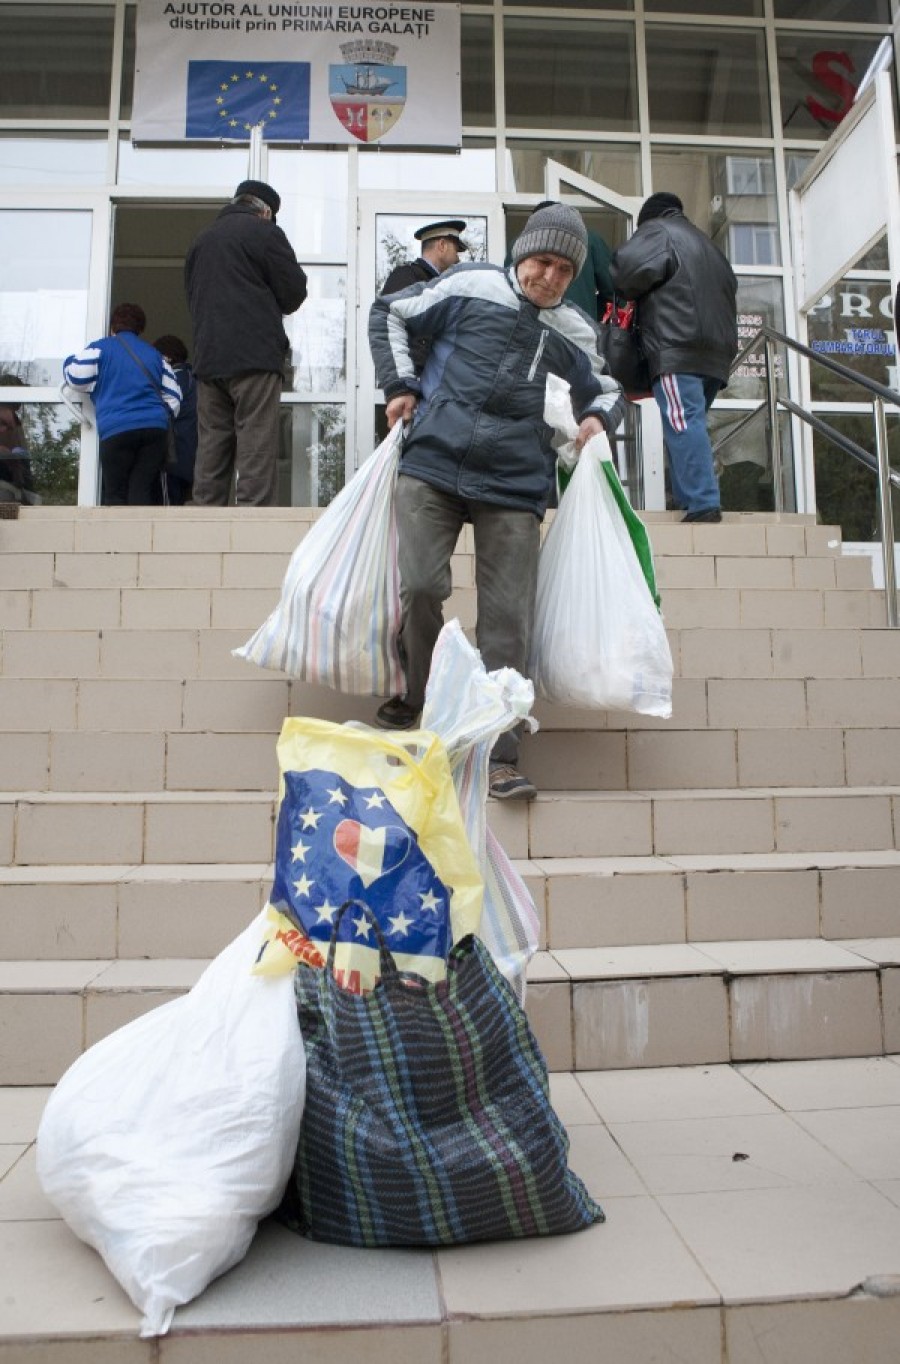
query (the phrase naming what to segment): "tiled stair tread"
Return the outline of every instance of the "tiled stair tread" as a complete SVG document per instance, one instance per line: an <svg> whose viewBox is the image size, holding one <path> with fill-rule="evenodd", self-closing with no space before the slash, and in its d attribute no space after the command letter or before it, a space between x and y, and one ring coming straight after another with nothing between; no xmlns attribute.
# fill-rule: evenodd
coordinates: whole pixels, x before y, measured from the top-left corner
<svg viewBox="0 0 900 1364"><path fill-rule="evenodd" d="M538 952L529 965L529 981L534 983L728 975L807 974L875 970L900 964L900 937L830 941L807 939L654 945L611 948L560 949ZM207 963L203 959L168 959L0 962L0 992L10 994L179 990L190 988Z"/></svg>

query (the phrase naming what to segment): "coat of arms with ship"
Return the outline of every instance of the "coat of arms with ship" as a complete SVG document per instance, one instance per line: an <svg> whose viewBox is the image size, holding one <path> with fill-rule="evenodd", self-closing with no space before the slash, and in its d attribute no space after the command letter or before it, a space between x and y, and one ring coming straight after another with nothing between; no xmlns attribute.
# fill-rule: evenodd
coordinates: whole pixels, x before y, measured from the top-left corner
<svg viewBox="0 0 900 1364"><path fill-rule="evenodd" d="M397 123L405 107L407 67L393 65L398 49L395 45L378 40L360 39L340 45L343 63L329 65L329 95L332 106L341 124L358 140L364 142L377 142Z"/></svg>

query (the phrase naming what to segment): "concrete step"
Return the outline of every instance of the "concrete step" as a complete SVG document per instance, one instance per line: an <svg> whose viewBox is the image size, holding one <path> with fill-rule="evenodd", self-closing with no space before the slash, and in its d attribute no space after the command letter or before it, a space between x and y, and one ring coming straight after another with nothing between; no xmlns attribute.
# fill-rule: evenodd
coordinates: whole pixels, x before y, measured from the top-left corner
<svg viewBox="0 0 900 1364"><path fill-rule="evenodd" d="M900 851L836 852L802 854L580 858L547 858L515 862L530 890L542 921L542 947L549 950L772 939L900 936ZM273 867L262 864L57 866L0 867L0 916L4 958L11 960L83 960L133 958L208 958L226 946L265 902L272 887Z"/></svg>
<svg viewBox="0 0 900 1364"><path fill-rule="evenodd" d="M900 733L893 729L838 729L830 729L588 730L545 728L527 743L521 764L544 793L570 790L645 791L674 787L705 788L711 783L744 789L760 787L894 785L900 766ZM272 791L278 780L274 747L281 722L273 721L265 732L233 732L219 729L134 732L93 730L0 732L1 783L35 791L87 793L202 790L225 793L238 785L250 791ZM358 707L354 717L334 713L329 719L362 718Z"/></svg>
<svg viewBox="0 0 900 1364"><path fill-rule="evenodd" d="M257 587L278 594L294 543L286 550L278 547L277 539L263 551L228 549L214 551L149 549L40 549L23 546L0 554L0 589L179 588ZM722 552L724 544L707 553L685 553L683 544L675 541L665 553L655 549L654 556L658 585L662 590L682 588L750 588L779 590L864 589L873 586L871 562L867 557L805 551L792 554ZM453 557L454 581L460 587L474 586L474 553L461 544ZM291 527L295 541L302 538L307 526Z"/></svg>
<svg viewBox="0 0 900 1364"><path fill-rule="evenodd" d="M119 627L144 630L170 630L174 622L184 629L233 629L251 633L268 617L278 600L277 588L245 586L184 586L175 587L101 586L87 587L9 587L0 589L0 607L5 625L12 629L84 630ZM800 588L711 587L666 589L661 608L668 628L792 628L837 629L885 626L883 593L871 588ZM475 587L460 585L455 587L445 608L446 619L458 618L466 629L475 626Z"/></svg>
<svg viewBox="0 0 900 1364"><path fill-rule="evenodd" d="M818 938L655 944L622 947L557 949L538 953L530 965L526 1009L551 1069L586 1070L900 1053L900 937L824 941ZM77 1055L112 1030L191 988L205 962L194 959L23 961L0 964L0 1034L5 1039L0 1064L0 1085L41 1085L55 1082Z"/></svg>
<svg viewBox="0 0 900 1364"><path fill-rule="evenodd" d="M892 850L900 846L899 786L863 788L774 788L542 793L532 804L489 801L489 821L510 856L518 858L763 854L830 851L836 848L852 851ZM184 791L172 792L0 792L0 866L251 863L268 863L273 855L275 791Z"/></svg>
<svg viewBox="0 0 900 1364"><path fill-rule="evenodd" d="M696 1364L757 1364L767 1362L895 1364L900 1322L900 1297L884 1295L900 1266L897 1123L900 1112L900 1065L876 1055L861 1059L550 1074L550 1096L571 1137L570 1162L605 1208L607 1222L573 1236L436 1251L357 1251L309 1243L272 1223L263 1224L246 1260L177 1314L171 1334L161 1341L137 1339L139 1316L96 1255L75 1238L43 1197L34 1174L34 1138L47 1089L0 1091L0 1143L8 1170L0 1186L0 1273L4 1286L4 1350L11 1364L208 1364L237 1364L250 1356L268 1361L352 1359L364 1338L367 1364L539 1364L548 1357L653 1364L676 1359ZM53 1266L53 1311L47 1312L46 1266Z"/></svg>
<svg viewBox="0 0 900 1364"><path fill-rule="evenodd" d="M172 628L149 631L112 626L71 629L13 628L7 621L0 628L0 677L15 679L159 679L194 680L286 678L287 674L265 671L232 656L232 651L246 642L248 633L241 629ZM677 678L688 679L735 679L752 678L807 679L895 678L900 672L900 631L876 627L850 627L841 629L748 627L714 628L698 626L667 630ZM310 701L326 697L324 690L309 688Z"/></svg>

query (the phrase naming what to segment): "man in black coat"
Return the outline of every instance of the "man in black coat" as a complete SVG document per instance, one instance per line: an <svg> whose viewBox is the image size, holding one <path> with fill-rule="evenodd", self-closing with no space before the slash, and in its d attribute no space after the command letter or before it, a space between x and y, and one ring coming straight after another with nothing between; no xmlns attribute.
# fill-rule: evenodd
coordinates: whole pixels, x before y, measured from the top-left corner
<svg viewBox="0 0 900 1364"><path fill-rule="evenodd" d="M466 228L465 220L444 220L423 226L413 234L421 244L421 255L417 260L395 267L389 274L381 291L382 295L397 293L408 286L433 279L459 261L461 252L468 252L469 246L460 235ZM431 340L427 337L418 337L411 343L411 352L417 375L421 374L430 350Z"/></svg>
<svg viewBox="0 0 900 1364"><path fill-rule="evenodd" d="M673 495L687 522L721 522L720 497L706 415L719 389L726 385L737 348L736 292L738 283L730 264L710 239L684 216L682 202L676 195L664 191L651 194L640 210L635 233L611 256L610 275L617 292L636 301L636 318L657 404L661 413Z"/></svg>
<svg viewBox="0 0 900 1364"><path fill-rule="evenodd" d="M297 311L307 296L307 279L283 231L275 224L281 197L263 181L247 180L238 185L233 199L190 246L185 265L186 292L193 325L194 374L198 382L198 443L193 490L195 505L227 506L233 476L237 505L275 506L277 495L277 460L279 444L279 403L289 346L282 317Z"/></svg>

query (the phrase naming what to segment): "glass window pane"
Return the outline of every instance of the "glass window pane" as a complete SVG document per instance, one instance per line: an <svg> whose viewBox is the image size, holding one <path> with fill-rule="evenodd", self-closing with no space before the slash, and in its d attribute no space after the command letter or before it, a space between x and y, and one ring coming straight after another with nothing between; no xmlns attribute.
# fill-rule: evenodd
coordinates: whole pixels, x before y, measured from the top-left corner
<svg viewBox="0 0 900 1364"><path fill-rule="evenodd" d="M247 149L211 147L207 149L172 147L135 147L126 136L119 140L119 160L117 181L120 185L143 186L156 185L218 188L235 185L246 176Z"/></svg>
<svg viewBox="0 0 900 1364"><path fill-rule="evenodd" d="M3 39L0 45L0 116L7 118L106 118L109 112L113 32L113 7L79 7L59 5L4 5L0 7Z"/></svg>
<svg viewBox="0 0 900 1364"><path fill-rule="evenodd" d="M783 128L786 136L801 138L827 138L851 107L857 85L867 69L880 41L879 37L866 38L829 34L825 37L812 33L780 33L777 38L777 47Z"/></svg>
<svg viewBox="0 0 900 1364"><path fill-rule="evenodd" d="M461 98L462 124L468 126L491 126L495 124L493 20L489 17L474 16L463 14L461 18Z"/></svg>
<svg viewBox="0 0 900 1364"><path fill-rule="evenodd" d="M763 13L762 0L686 0L645 0L644 8L649 13L663 13L681 15L686 13L702 15L723 15L729 17L760 17Z"/></svg>
<svg viewBox="0 0 900 1364"><path fill-rule="evenodd" d="M709 416L710 432L714 447L722 507L727 511L757 512L775 510L774 481L769 449L765 414L761 413L726 443L721 444L728 433L736 428L748 413L714 407ZM796 508L793 471L792 442L790 419L786 412L779 416L783 475L782 480L785 510L793 512Z"/></svg>
<svg viewBox="0 0 900 1364"><path fill-rule="evenodd" d="M894 388L898 387L893 324L893 293L889 281L842 280L808 314L809 348L833 359L847 368ZM866 401L867 395L849 380L834 374L820 365L810 363L811 396L815 400Z"/></svg>
<svg viewBox="0 0 900 1364"><path fill-rule="evenodd" d="M28 504L75 505L77 493L81 422L62 404L16 403L14 390L5 387L9 374L0 373L0 390L5 389L4 397L0 397L0 417L18 424L10 429L16 433L13 438L22 451L12 461L0 457L0 484L8 482L23 495L14 499Z"/></svg>
<svg viewBox="0 0 900 1364"><path fill-rule="evenodd" d="M0 183L50 187L103 184L106 180L107 139L103 136L47 134L0 135Z"/></svg>
<svg viewBox="0 0 900 1364"><path fill-rule="evenodd" d="M323 255L341 258L347 254L347 195L348 159L345 151L277 150L269 150L267 178L277 189L282 199L282 207L278 215L278 225L282 226L301 262L308 256Z"/></svg>
<svg viewBox="0 0 900 1364"><path fill-rule="evenodd" d="M680 29L667 26L648 26L646 39L650 120L651 132L741 136L769 136L771 131L768 79L763 32L692 27Z"/></svg>
<svg viewBox="0 0 900 1364"><path fill-rule="evenodd" d="M292 390L297 393L328 393L343 389L346 377L346 267L313 266L307 267L308 297L299 310L283 320L291 345L291 360L293 368Z"/></svg>
<svg viewBox="0 0 900 1364"><path fill-rule="evenodd" d="M281 446L278 465L279 488L278 497L280 506L327 506L345 483L345 406L339 403L315 404L284 404L281 410Z"/></svg>
<svg viewBox="0 0 900 1364"><path fill-rule="evenodd" d="M735 267L752 264L780 264L773 158L771 153L744 153L696 148L686 150L656 149L651 157L654 189L675 192L682 199L687 217L713 240Z"/></svg>
<svg viewBox="0 0 900 1364"><path fill-rule="evenodd" d="M817 510L821 521L829 525L840 525L844 542L868 542L880 539L877 509L877 476L837 446L823 434L813 432L813 444ZM870 454L875 455L874 423L870 414L823 414L823 419ZM888 454L892 469L900 470L900 422L888 419ZM892 500L895 528L900 526L900 491L892 489Z"/></svg>
<svg viewBox="0 0 900 1364"><path fill-rule="evenodd" d="M452 192L496 192L496 157L493 143L473 143L468 140L459 154L435 153L426 154L393 152L387 150L361 151L359 158L359 185L362 190L384 189L408 192L413 186L417 191Z"/></svg>
<svg viewBox="0 0 900 1364"><path fill-rule="evenodd" d="M609 0L598 5L597 0L565 0L565 9L595 9L632 11L634 7L633 0ZM530 7L541 8L547 11L548 5L547 0L507 0L507 3L512 3L521 8ZM650 7L645 4L645 9Z"/></svg>
<svg viewBox="0 0 900 1364"><path fill-rule="evenodd" d="M62 359L85 343L91 227L91 213L81 212L6 210L0 213L0 370L14 374L30 386L58 384L62 379Z"/></svg>
<svg viewBox="0 0 900 1364"><path fill-rule="evenodd" d="M764 325L784 333L784 312L782 284L780 280L748 276L738 276L737 316L739 348L743 348ZM732 399L761 400L765 395L765 360L764 347L761 343L758 348L750 352L734 372L723 396ZM784 347L778 347L776 357L776 379L783 380L786 374Z"/></svg>
<svg viewBox="0 0 900 1364"><path fill-rule="evenodd" d="M580 128L610 132L637 130L636 79L634 32L632 25L571 20L510 18L505 21L505 69L507 124L512 127Z"/></svg>
<svg viewBox="0 0 900 1364"><path fill-rule="evenodd" d="M135 30L136 6L128 5L125 10L124 27L123 59L120 96L120 118L124 120L130 119L132 111L135 62Z"/></svg>
<svg viewBox="0 0 900 1364"><path fill-rule="evenodd" d="M774 12L776 19L803 19L816 22L827 21L890 23L890 0L774 0Z"/></svg>
<svg viewBox="0 0 900 1364"><path fill-rule="evenodd" d="M374 282L374 293L380 293L389 274L396 267L420 257L420 243L415 240L414 233L424 222L439 220L441 215L428 213L427 207L419 214L377 214L376 219L376 278ZM487 218L479 215L465 215L465 226L464 237L471 251L460 258L464 261L487 261Z"/></svg>
<svg viewBox="0 0 900 1364"><path fill-rule="evenodd" d="M507 164L506 188L511 191L543 194L546 160L552 159L572 170L625 196L640 195L640 151L634 146L607 144L590 144L549 140L534 141L517 139L509 141L506 152Z"/></svg>

